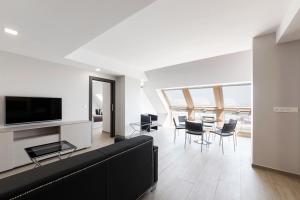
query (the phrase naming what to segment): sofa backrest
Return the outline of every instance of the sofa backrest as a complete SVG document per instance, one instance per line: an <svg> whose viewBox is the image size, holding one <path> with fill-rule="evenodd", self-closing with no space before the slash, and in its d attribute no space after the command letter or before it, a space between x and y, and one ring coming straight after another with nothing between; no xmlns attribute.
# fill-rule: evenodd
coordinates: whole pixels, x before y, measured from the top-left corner
<svg viewBox="0 0 300 200"><path fill-rule="evenodd" d="M0 180L0 199L41 199L45 200L56 199L99 199L108 200L131 199L136 199L149 189L153 183L153 138L145 135L134 138L92 151L65 159L34 169L18 174Z"/></svg>

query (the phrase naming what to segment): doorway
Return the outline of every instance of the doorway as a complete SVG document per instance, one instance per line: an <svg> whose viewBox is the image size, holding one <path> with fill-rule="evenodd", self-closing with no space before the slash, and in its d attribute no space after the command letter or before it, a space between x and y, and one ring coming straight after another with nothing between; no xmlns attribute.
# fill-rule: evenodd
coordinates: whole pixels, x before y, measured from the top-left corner
<svg viewBox="0 0 300 200"><path fill-rule="evenodd" d="M90 76L89 79L89 119L92 123L93 134L100 134L105 133L110 134L111 138L115 136L115 111L114 107L115 103L115 81L113 80Z"/></svg>

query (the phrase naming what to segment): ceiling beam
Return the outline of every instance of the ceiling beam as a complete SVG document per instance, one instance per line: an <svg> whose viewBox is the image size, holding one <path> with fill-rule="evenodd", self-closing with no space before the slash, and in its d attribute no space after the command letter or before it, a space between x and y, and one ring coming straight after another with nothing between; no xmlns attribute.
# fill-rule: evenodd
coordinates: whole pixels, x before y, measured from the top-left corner
<svg viewBox="0 0 300 200"><path fill-rule="evenodd" d="M188 119L191 120L195 120L195 115L194 104L190 93L188 88L183 88L185 89L182 89L187 105L188 111Z"/></svg>
<svg viewBox="0 0 300 200"><path fill-rule="evenodd" d="M188 109L194 109L194 105L191 95L189 91L189 89L185 88L182 90L187 104Z"/></svg>
<svg viewBox="0 0 300 200"><path fill-rule="evenodd" d="M216 116L217 120L218 122L219 120L218 125L225 120L224 111L224 100L222 86L217 86L213 87L213 88L215 99L216 105L217 107L216 112Z"/></svg>
<svg viewBox="0 0 300 200"><path fill-rule="evenodd" d="M215 98L216 106L219 109L223 109L224 107L224 101L222 87L220 86L217 86L213 87L213 89Z"/></svg>

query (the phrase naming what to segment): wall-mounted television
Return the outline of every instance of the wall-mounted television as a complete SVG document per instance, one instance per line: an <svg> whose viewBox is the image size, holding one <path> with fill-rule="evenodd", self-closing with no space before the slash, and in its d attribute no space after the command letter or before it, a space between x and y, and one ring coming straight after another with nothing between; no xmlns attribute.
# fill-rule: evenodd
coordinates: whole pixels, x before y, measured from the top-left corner
<svg viewBox="0 0 300 200"><path fill-rule="evenodd" d="M59 120L63 119L62 118L62 99L60 98L33 97L27 97L5 96L5 123L6 125L26 123L39 122Z"/></svg>

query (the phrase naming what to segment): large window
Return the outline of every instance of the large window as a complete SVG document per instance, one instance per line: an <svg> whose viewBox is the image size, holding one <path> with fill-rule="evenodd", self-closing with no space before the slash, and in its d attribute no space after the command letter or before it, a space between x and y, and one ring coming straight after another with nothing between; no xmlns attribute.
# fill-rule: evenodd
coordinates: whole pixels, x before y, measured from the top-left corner
<svg viewBox="0 0 300 200"><path fill-rule="evenodd" d="M183 91L178 89L179 90L166 90L164 91L167 97L167 99L170 104L170 106L175 107L186 107L187 105L185 98L183 94Z"/></svg>
<svg viewBox="0 0 300 200"><path fill-rule="evenodd" d="M231 85L221 86L221 85L209 87L190 87L183 88L169 89L163 90L164 95L167 102L172 115L177 122L179 116L188 116L189 120L194 120L198 121L202 120L204 116L207 117L212 117L215 119L219 119L221 122L217 124L220 125L224 122L227 123L230 119L234 119L238 120L237 131L245 133L250 133L252 125L251 116L252 109L251 96L251 84L243 84L239 85Z"/></svg>
<svg viewBox="0 0 300 200"><path fill-rule="evenodd" d="M224 107L227 108L249 107L251 107L251 85L240 85L236 86L224 86L223 89Z"/></svg>
<svg viewBox="0 0 300 200"><path fill-rule="evenodd" d="M198 88L196 89L189 89L193 102L195 107L214 107L216 106L215 99L213 91L213 88Z"/></svg>

